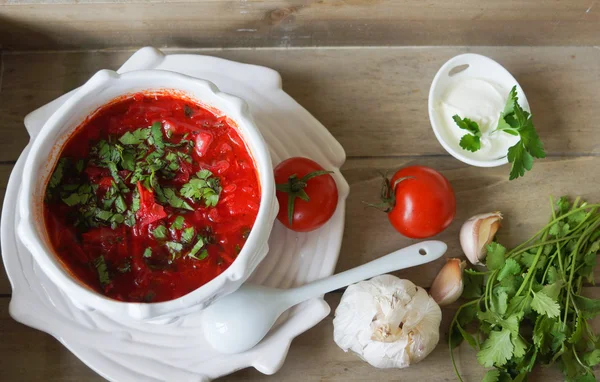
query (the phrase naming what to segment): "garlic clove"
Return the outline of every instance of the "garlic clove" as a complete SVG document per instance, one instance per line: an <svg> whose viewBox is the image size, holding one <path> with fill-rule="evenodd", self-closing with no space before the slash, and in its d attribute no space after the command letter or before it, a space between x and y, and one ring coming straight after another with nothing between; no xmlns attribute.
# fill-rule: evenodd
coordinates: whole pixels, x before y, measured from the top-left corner
<svg viewBox="0 0 600 382"><path fill-rule="evenodd" d="M465 222L462 227L460 233L460 242L464 253L471 263L475 265L483 265L482 261L487 254L487 245L491 243L496 233L500 227L500 222L502 219L502 214L499 212L491 212L493 213L480 214L472 217Z"/></svg>
<svg viewBox="0 0 600 382"><path fill-rule="evenodd" d="M450 304L456 301L461 295L464 288L462 276L464 268L466 267L466 261L463 261L457 258L449 258L434 280L430 289L430 295L435 300L438 305L442 306Z"/></svg>

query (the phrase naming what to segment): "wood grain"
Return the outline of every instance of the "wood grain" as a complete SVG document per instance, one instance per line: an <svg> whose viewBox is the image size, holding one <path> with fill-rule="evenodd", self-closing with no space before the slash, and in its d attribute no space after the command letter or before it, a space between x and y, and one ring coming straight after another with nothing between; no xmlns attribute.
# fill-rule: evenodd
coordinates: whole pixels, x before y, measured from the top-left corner
<svg viewBox="0 0 600 382"><path fill-rule="evenodd" d="M472 214L497 210L504 212L505 220L498 236L500 242L512 246L527 238L547 221L549 214L549 195L579 195L590 201L600 201L600 136L597 132L600 118L597 114L597 90L600 86L600 50L592 47L544 47L488 48L429 47L425 48L202 50L206 54L272 67L282 73L285 90L323 122L346 149L349 159L341 171L352 187L347 205L345 234L337 270L341 271L364 263L411 243L393 230L382 213L363 207L362 201L373 201L379 190L378 171L393 170L406 165L419 164L439 169L452 183L458 202L456 221L438 237L449 244L448 257L462 256L457 236L461 223ZM533 171L520 180L508 182L508 167L481 169L467 166L445 154L431 133L426 111L427 93L432 77L446 59L465 51L478 52L495 58L515 74L528 95L539 131L550 155L549 159L535 162ZM133 51L99 51L94 52L4 53L0 79L0 135L0 201L13 163L28 140L22 121L27 113L82 83L100 68L118 68ZM385 381L418 379L423 381L454 380L444 338L432 354L422 363L404 370L375 370L352 354L341 351L332 340L332 320L331 316L295 340L282 370L272 378L251 369L244 370L222 379L229 381ZM0 273L0 381L102 381L99 377L52 337L17 323L7 315L10 287L4 272ZM463 345L460 351L460 366L466 381L480 380L484 370L477 364L473 351ZM444 262L440 259L436 264L396 273L426 288ZM563 378L552 367L536 371L535 380L559 381ZM570 18L570 5L562 2L542 3ZM443 336L456 306L444 309ZM334 310L341 294L335 293L325 297ZM600 288L588 288L587 293L600 298ZM449 12L460 5L447 5ZM542 10L540 20L548 16ZM500 8L499 15L508 15Z"/></svg>
<svg viewBox="0 0 600 382"><path fill-rule="evenodd" d="M317 381L341 382L352 381L383 381L416 380L425 382L454 381L455 377L449 357L447 341L447 329L457 307L458 303L442 309L443 317L440 329L440 342L434 351L422 362L405 369L375 369L350 352L346 353L337 346L333 340L333 319L335 310L341 297L340 293L326 294L326 300L332 309L331 314L316 326L294 340L285 363L280 371L273 376L266 376L253 369L245 369L220 379L220 381L279 381L294 382ZM0 347L1 362L0 373L0 380L11 382L41 380L48 382L83 381L91 382L104 380L81 362L56 340L49 335L27 327L16 322L8 316L8 298L0 298ZM464 344L455 352L457 364L465 381L480 381L485 371L476 361L475 351ZM562 377L556 368L538 368L533 375L533 380L561 381ZM589 288L585 291L588 296L600 297L600 288ZM599 327L598 322L594 322L595 330Z"/></svg>
<svg viewBox="0 0 600 382"><path fill-rule="evenodd" d="M315 0L203 1L175 0L166 1L74 0L0 0L0 44L9 49L54 49L59 48L78 49L127 47L145 45L185 47L253 47L403 45L598 45L600 41L600 13L594 0L507 0L465 0L457 2L441 0L423 2L419 0Z"/></svg>
<svg viewBox="0 0 600 382"><path fill-rule="evenodd" d="M446 60L459 53L472 52L488 55L506 66L517 78L528 96L536 125L549 155L600 155L600 136L595 130L600 124L600 116L597 112L597 90L600 86L600 49L589 47L538 47L496 48L422 47L424 48L320 49L208 50L195 52L273 68L281 73L285 90L323 123L341 143L349 157L427 155L442 155L446 154L435 138L430 127L427 110L427 98L432 78ZM4 78L0 95L0 113L3 117L0 132L4 138L0 143L0 161L15 160L28 140L22 121L27 113L85 82L96 71L103 68L116 69L129 57L132 51L120 52L93 52L22 54L4 54Z"/></svg>
<svg viewBox="0 0 600 382"><path fill-rule="evenodd" d="M388 159L349 159L341 171L349 183L351 191L347 201L345 231L337 268L338 272L360 265L415 242L397 233L389 223L385 215L377 210L365 207L362 201L373 201L378 195L381 180L379 172L416 164L428 166L439 170L448 178L454 189L457 200L457 215L450 227L436 238L445 241L449 247L446 257L458 257L463 256L459 241L460 227L465 220L476 214L498 210L504 213L503 226L498 234L498 240L509 248L517 245L527 239L545 225L550 216L550 196L558 197L562 195L579 196L591 202L600 202L600 172L596 171L600 163L600 157L552 158L535 163L533 170L523 178L515 181L508 181L508 166L488 169L480 169L466 165L451 158L443 157L436 158L411 157ZM418 285L428 287L444 263L444 259L439 259L433 264L396 272L399 277L410 279ZM5 277L0 275L0 294L10 293L10 287ZM9 172L8 166L0 166L0 176ZM600 265L597 271L597 277L600 281Z"/></svg>

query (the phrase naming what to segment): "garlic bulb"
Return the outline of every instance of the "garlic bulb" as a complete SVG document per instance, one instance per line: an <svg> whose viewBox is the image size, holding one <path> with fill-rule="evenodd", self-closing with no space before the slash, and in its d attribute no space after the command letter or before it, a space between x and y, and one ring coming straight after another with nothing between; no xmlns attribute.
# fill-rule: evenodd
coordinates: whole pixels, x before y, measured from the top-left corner
<svg viewBox="0 0 600 382"><path fill-rule="evenodd" d="M500 212L493 212L474 216L467 220L463 225L460 232L460 240L461 246L466 256L473 265L482 265L482 260L487 256L487 250L486 246L491 243L497 231L500 227L500 220L502 220L502 216Z"/></svg>
<svg viewBox="0 0 600 382"><path fill-rule="evenodd" d="M439 340L439 328L441 320L441 309L422 287L415 286L412 282L389 275L382 275L369 280L349 286L343 296L335 313L334 323L334 342L345 351L351 350L374 367L381 368L403 368L422 360L434 349Z"/></svg>
<svg viewBox="0 0 600 382"><path fill-rule="evenodd" d="M462 276L466 263L466 262L456 258L449 258L434 280L430 289L431 297L441 306L450 304L456 301L461 295L464 288Z"/></svg>

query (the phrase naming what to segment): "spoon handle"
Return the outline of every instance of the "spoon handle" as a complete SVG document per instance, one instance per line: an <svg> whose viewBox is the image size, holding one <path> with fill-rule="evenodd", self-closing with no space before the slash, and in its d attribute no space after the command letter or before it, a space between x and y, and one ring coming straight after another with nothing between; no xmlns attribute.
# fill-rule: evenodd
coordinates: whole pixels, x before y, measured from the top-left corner
<svg viewBox="0 0 600 382"><path fill-rule="evenodd" d="M358 267L343 272L296 288L290 289L285 292L287 302L292 306L306 300L369 278L394 271L421 265L435 260L441 257L447 251L447 246L444 242L432 240L418 243L396 251Z"/></svg>

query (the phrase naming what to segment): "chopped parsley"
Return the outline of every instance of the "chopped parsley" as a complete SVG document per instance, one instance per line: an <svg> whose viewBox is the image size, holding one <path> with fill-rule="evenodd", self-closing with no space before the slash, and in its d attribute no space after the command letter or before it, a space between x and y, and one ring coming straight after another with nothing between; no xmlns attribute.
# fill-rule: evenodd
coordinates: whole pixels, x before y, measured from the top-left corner
<svg viewBox="0 0 600 382"><path fill-rule="evenodd" d="M176 230L180 230L182 229L185 222L185 220L183 216L177 216L173 222L171 226L171 228Z"/></svg>
<svg viewBox="0 0 600 382"><path fill-rule="evenodd" d="M190 227L183 230L181 237L182 242L187 243L185 244L191 243L194 238L195 234L195 230L194 227Z"/></svg>
<svg viewBox="0 0 600 382"><path fill-rule="evenodd" d="M143 257L146 258L150 258L152 255L152 250L149 246L148 248L146 248L143 254Z"/></svg>
<svg viewBox="0 0 600 382"><path fill-rule="evenodd" d="M105 287L111 282L104 256L99 256L93 262L95 267L97 271L99 280L102 286Z"/></svg>
<svg viewBox="0 0 600 382"><path fill-rule="evenodd" d="M159 225L157 228L152 231L153 236L158 240L166 240L167 238L168 231L166 227L163 225Z"/></svg>
<svg viewBox="0 0 600 382"><path fill-rule="evenodd" d="M197 260L202 260L208 257L208 253L205 247L206 241L203 237L199 236L197 241L196 243L187 255L189 257L193 258ZM200 254L197 253L200 252Z"/></svg>
<svg viewBox="0 0 600 382"><path fill-rule="evenodd" d="M213 207L217 205L222 189L219 178L215 177L209 170L204 169L195 174L195 177L193 178L181 188L181 192L182 196L198 201L204 200L205 205L208 207Z"/></svg>

